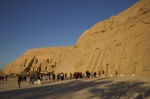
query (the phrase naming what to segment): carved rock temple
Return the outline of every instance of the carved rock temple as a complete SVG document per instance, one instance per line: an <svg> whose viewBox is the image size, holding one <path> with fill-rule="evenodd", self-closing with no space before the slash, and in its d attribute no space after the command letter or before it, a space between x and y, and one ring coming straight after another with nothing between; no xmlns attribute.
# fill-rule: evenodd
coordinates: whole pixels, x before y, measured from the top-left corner
<svg viewBox="0 0 150 99"><path fill-rule="evenodd" d="M24 54L14 61L7 66L4 70L5 74L13 73L17 74L23 71L29 72L32 71L36 71L44 73L55 71L55 73L63 72L67 73L74 72L81 72L85 73L86 70L93 72L104 69L105 73L108 75L113 75L114 70L118 71L118 75L150 75L150 0L141 0L126 10L115 16L112 16L108 19L97 23L88 30L82 33L75 45L73 46L52 47L31 49L27 50Z"/></svg>

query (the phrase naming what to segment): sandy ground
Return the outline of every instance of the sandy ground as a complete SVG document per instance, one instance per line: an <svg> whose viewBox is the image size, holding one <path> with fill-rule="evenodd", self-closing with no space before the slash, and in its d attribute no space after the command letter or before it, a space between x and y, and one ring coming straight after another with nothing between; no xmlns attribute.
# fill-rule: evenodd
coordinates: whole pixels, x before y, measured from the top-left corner
<svg viewBox="0 0 150 99"><path fill-rule="evenodd" d="M0 82L0 99L150 99L150 77L132 76L126 76L122 77L119 76L115 77L105 77L85 79L74 79L62 81L54 81L56 82L50 81L42 81L42 84L38 85L29 85L29 82L22 82L21 84L21 88L18 88L17 81L16 79L10 79L6 82Z"/></svg>

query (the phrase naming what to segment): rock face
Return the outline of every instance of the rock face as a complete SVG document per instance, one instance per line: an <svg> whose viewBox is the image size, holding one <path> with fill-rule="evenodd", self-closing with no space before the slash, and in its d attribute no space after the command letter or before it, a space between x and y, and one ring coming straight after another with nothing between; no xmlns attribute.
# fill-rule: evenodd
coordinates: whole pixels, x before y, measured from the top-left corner
<svg viewBox="0 0 150 99"><path fill-rule="evenodd" d="M4 76L4 73L2 69L0 69L0 76Z"/></svg>
<svg viewBox="0 0 150 99"><path fill-rule="evenodd" d="M109 17L111 18L97 23L92 27L81 35L77 42L74 46L62 47L58 47L38 48L29 50L24 54L16 60L8 65L4 70L6 74L11 73L20 73L21 71L25 71L30 72L28 71L50 72L54 70L56 73L61 72L72 73L77 71L85 73L86 70L93 72L104 69L106 75L113 75L115 69L119 75L133 75L131 74L140 75L150 75L150 60L149 62L150 56L150 0L141 0L134 5L116 16Z"/></svg>

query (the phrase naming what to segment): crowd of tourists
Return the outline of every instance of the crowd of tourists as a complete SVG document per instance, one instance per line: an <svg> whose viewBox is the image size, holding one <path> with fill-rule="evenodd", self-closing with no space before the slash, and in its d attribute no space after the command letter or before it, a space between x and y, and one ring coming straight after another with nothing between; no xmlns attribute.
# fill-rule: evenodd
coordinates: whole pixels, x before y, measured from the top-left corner
<svg viewBox="0 0 150 99"><path fill-rule="evenodd" d="M35 81L39 79L41 81L48 80L57 81L61 81L71 79L77 79L81 78L79 79L85 78L96 77L97 75L97 73L96 72L92 73L87 70L85 73L85 74L81 72L77 72L71 73L68 75L67 73L63 73L63 72L57 74L53 73L48 74L44 74L30 75L29 78L29 84L33 84L34 82ZM99 76L101 76L101 74L104 75L104 70L100 71L98 71Z"/></svg>
<svg viewBox="0 0 150 99"><path fill-rule="evenodd" d="M0 76L0 82L3 81L7 81L8 77L6 76Z"/></svg>
<svg viewBox="0 0 150 99"><path fill-rule="evenodd" d="M80 72L76 72L72 73L70 71L69 75L66 73L60 72L62 73L55 74L54 72L47 74L32 74L24 76L20 75L18 75L18 84L20 88L20 83L22 82L26 82L28 79L29 83L30 84L34 84L34 82L38 80L42 81L47 80L57 81L61 81L71 79L87 79L91 77L94 77L95 78L99 76L100 77L105 75L105 74L104 70L100 70L97 72L93 72L93 73L88 71L88 70L84 73ZM8 77L9 76L0 76L0 81L7 81Z"/></svg>
<svg viewBox="0 0 150 99"><path fill-rule="evenodd" d="M42 81L47 80L57 81L61 81L71 79L81 79L85 78L86 79L92 77L96 77L97 75L97 74L95 71L94 73L90 72L87 70L85 73L85 74L81 72L76 72L68 74L66 73L60 72L62 73L55 74L54 72L47 74L38 74L26 75L22 76L24 75L18 75L18 84L19 88L21 86L21 82L26 82L28 79L29 83L30 84L34 84L34 82L38 80ZM7 81L8 77L9 76L1 76L0 74L0 82L3 81ZM100 71L99 69L98 73L100 78L101 74L101 72L103 76L104 74L104 70Z"/></svg>
<svg viewBox="0 0 150 99"><path fill-rule="evenodd" d="M81 72L78 72L70 73L68 76L67 73L63 73L63 72L57 74L57 75L53 72L54 73L44 74L38 74L34 75L33 73L33 75L25 76L18 75L18 84L20 88L20 83L22 82L26 82L28 77L29 80L29 84L34 84L34 82L38 80L42 81L47 80L57 81L61 81L71 79L83 79L83 78L87 79L91 77L96 77L98 72L99 77L102 75L104 75L104 70L100 71L100 70L97 72L93 72L95 73L89 72L88 69L85 73L85 74Z"/></svg>

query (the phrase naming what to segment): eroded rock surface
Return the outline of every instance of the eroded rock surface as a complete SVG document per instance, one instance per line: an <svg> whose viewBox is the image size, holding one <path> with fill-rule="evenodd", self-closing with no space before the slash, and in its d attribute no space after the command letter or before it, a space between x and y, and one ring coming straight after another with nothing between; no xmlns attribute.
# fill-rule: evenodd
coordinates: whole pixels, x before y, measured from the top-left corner
<svg viewBox="0 0 150 99"><path fill-rule="evenodd" d="M111 18L97 23L92 27L88 30L87 30L80 36L78 40L74 46L58 47L38 48L29 50L16 60L8 65L5 69L5 74L12 73L20 73L21 71L25 71L30 72L28 71L50 72L54 70L56 73L60 72L64 72L68 73L78 71L83 73L87 70L92 72L104 69L108 75L113 75L114 70L118 71L118 75L130 75L134 74L139 75L150 75L150 60L149 62L150 56L150 0L141 0L131 7L116 16L109 17ZM56 67L52 67L52 65L55 66Z"/></svg>

